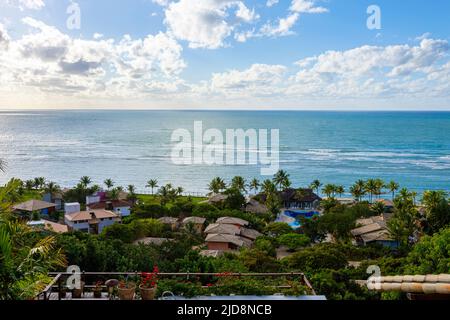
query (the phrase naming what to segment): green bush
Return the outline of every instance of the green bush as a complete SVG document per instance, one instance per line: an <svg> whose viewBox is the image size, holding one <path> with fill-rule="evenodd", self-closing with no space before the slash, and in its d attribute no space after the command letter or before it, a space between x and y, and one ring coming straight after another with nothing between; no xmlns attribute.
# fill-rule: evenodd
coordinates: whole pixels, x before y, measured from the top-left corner
<svg viewBox="0 0 450 320"><path fill-rule="evenodd" d="M293 251L303 247L305 247L309 245L311 241L310 240L306 235L293 233L288 233L282 235L278 237L278 244L281 245L288 247L288 249Z"/></svg>

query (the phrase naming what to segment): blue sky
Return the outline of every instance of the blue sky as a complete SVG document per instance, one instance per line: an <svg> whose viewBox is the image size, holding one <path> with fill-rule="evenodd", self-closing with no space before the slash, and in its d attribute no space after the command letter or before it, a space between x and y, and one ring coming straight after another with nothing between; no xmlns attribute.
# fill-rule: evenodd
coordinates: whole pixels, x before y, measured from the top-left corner
<svg viewBox="0 0 450 320"><path fill-rule="evenodd" d="M77 1L55 0L0 0L0 83L0 108L126 108L134 108L341 109L450 109L450 61L449 56L450 2L445 0L428 1L422 0L397 1L387 0L282 0L278 1L232 0L81 0ZM369 16L366 11L370 5L377 5L381 11L381 30L368 30L366 23ZM79 29L69 30L66 23L69 16L65 10L76 2L81 12Z"/></svg>

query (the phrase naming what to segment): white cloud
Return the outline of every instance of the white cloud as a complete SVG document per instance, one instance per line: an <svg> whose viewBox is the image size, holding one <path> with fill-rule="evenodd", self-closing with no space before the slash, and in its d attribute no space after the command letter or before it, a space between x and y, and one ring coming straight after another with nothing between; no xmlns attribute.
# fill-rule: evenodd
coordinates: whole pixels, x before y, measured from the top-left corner
<svg viewBox="0 0 450 320"><path fill-rule="evenodd" d="M6 49L9 44L10 39L8 33L6 29L3 25L4 24L0 23L0 50L2 47Z"/></svg>
<svg viewBox="0 0 450 320"><path fill-rule="evenodd" d="M432 74L443 70L442 61L448 60L450 48L448 42L444 40L424 39L418 46L400 45L393 45L384 47L374 46L364 46L345 51L329 51L316 57L311 57L301 60L296 63L301 69L293 78L294 84L287 90L290 94L330 96L340 97L351 96L362 96L377 97L393 95L416 94L424 94L427 88L432 88L433 84L426 81ZM444 76L440 74L436 79L440 79Z"/></svg>
<svg viewBox="0 0 450 320"><path fill-rule="evenodd" d="M98 40L104 37L104 35L100 33L94 33L93 35L93 39Z"/></svg>
<svg viewBox="0 0 450 320"><path fill-rule="evenodd" d="M313 107L317 104L334 106L339 105L349 107L348 101L368 101L375 104L379 101L419 104L443 103L446 107L450 98L450 47L448 41L423 37L420 42L385 46L364 46L342 51L328 51L316 56L305 57L289 67L277 64L251 64L246 68L215 72L198 83L189 83L181 77L187 65L182 56L183 48L170 32L162 32L142 38L133 38L127 35L115 40L97 36L87 39L72 37L52 26L31 18L24 18L23 23L30 28L27 33L17 38L10 35L4 26L0 23L0 106L16 105L23 100L23 105L34 105L36 101L43 101L41 106L77 104L88 105L116 105L127 102L129 106L168 107L184 106L195 107L208 102L208 106L285 107ZM237 42L253 36L259 31L249 30L240 32L232 31ZM235 6L227 13L234 16L239 7Z"/></svg>
<svg viewBox="0 0 450 320"><path fill-rule="evenodd" d="M13 6L17 7L21 10L29 9L32 10L39 10L45 7L45 2L42 0L6 0L6 3Z"/></svg>
<svg viewBox="0 0 450 320"><path fill-rule="evenodd" d="M238 5L238 9L236 12L236 17L247 23L250 23L255 21L259 19L260 16L257 14L256 13L254 9L250 10L243 2L238 2L237 5Z"/></svg>
<svg viewBox="0 0 450 320"><path fill-rule="evenodd" d="M152 2L159 5L164 7L168 5L170 2L170 0L152 0Z"/></svg>
<svg viewBox="0 0 450 320"><path fill-rule="evenodd" d="M229 0L181 0L179 1L170 3L165 11L165 21L169 30L177 39L187 41L191 48L201 48L216 49L225 46L225 39L231 35L241 23L251 23L260 17L254 11L247 8L243 1Z"/></svg>
<svg viewBox="0 0 450 320"><path fill-rule="evenodd" d="M277 24L275 25L270 24L266 24L262 27L260 31L263 35L268 36L284 36L292 34L291 28L295 25L300 16L299 15L298 13L293 13L291 14L285 18L281 18L279 19Z"/></svg>
<svg viewBox="0 0 450 320"><path fill-rule="evenodd" d="M277 36L285 36L293 34L291 30L295 25L300 18L302 14L306 13L311 14L315 14L324 13L328 12L328 9L323 7L315 6L316 0L292 0L289 10L289 14L284 18L279 18L276 24L268 22L261 27L259 36L268 36L272 37Z"/></svg>
<svg viewBox="0 0 450 320"><path fill-rule="evenodd" d="M248 90L251 89L261 89L261 87L267 87L278 84L287 69L285 66L279 65L255 64L243 71L233 70L222 73L216 73L212 75L211 86L214 89Z"/></svg>
<svg viewBox="0 0 450 320"><path fill-rule="evenodd" d="M314 4L318 1L314 0L293 0L290 9L291 11L301 13L323 13L328 12L328 9L323 7L317 6Z"/></svg>
<svg viewBox="0 0 450 320"><path fill-rule="evenodd" d="M271 7L279 3L279 0L267 0L266 5L267 7Z"/></svg>
<svg viewBox="0 0 450 320"><path fill-rule="evenodd" d="M182 48L173 38L164 33L150 35L143 39L134 40L127 36L117 43L113 39L104 40L98 37L93 40L87 40L76 38L72 38L55 28L32 18L24 18L23 23L31 27L31 32L16 40L9 40L8 49L0 51L0 91L19 90L59 94L68 94L82 96L96 96L111 95L123 97L135 97L156 84L161 91L164 83L168 83L167 88L181 84L178 75L186 66L181 56ZM2 39L6 37L1 26Z"/></svg>

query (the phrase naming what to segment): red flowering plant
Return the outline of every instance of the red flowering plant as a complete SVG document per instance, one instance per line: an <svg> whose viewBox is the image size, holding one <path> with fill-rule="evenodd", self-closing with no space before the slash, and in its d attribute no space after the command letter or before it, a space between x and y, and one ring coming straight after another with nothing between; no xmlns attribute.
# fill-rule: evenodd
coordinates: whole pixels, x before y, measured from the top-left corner
<svg viewBox="0 0 450 320"><path fill-rule="evenodd" d="M141 288L147 289L151 289L156 287L157 286L159 270L157 266L154 266L153 272L149 273L142 273L141 276Z"/></svg>

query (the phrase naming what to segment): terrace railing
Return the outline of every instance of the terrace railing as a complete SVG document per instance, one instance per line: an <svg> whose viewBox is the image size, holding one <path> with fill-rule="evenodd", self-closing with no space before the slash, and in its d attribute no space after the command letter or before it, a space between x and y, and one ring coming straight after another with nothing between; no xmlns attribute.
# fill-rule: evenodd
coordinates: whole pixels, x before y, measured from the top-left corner
<svg viewBox="0 0 450 320"><path fill-rule="evenodd" d="M80 280L87 283L86 279L93 280L89 283L94 283L99 280L105 281L113 278L123 278L134 277L138 278L141 276L141 272L84 272L76 273L61 272L48 274L54 278L49 285L43 291L36 296L37 300L63 300L63 288L66 288L66 282L69 277L76 275L80 276ZM184 278L189 279L203 277L213 277L248 278L287 278L296 279L299 283L307 288L312 295L316 295L316 292L307 278L303 273L294 272L288 273L205 273L188 273L158 273L158 278ZM271 286L279 289L289 289L294 286L288 284L288 285ZM96 285L84 285L84 289L92 290ZM103 285L102 288L104 289L107 287Z"/></svg>

